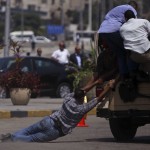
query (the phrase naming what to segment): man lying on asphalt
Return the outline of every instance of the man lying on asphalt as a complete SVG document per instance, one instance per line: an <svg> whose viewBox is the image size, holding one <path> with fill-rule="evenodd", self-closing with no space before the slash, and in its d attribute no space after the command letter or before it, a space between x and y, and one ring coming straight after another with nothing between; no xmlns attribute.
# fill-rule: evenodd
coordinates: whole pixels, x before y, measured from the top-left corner
<svg viewBox="0 0 150 150"><path fill-rule="evenodd" d="M31 142L45 142L54 140L58 138L66 135L72 132L72 129L76 127L77 125L87 112L88 112L92 109L101 101L102 101L107 92L110 90L113 85L115 81L116 80L110 80L106 86L104 87L104 91L97 97L93 99L87 103L84 103L84 98L85 94L97 84L98 84L100 79L99 79L85 86L87 88L76 89L74 93L71 93L65 96L65 99L62 105L61 109L48 116L44 118L40 121L26 128L22 129L21 130L11 134L10 133L6 134L1 134L0 139L1 142L11 141L16 142L16 141Z"/></svg>

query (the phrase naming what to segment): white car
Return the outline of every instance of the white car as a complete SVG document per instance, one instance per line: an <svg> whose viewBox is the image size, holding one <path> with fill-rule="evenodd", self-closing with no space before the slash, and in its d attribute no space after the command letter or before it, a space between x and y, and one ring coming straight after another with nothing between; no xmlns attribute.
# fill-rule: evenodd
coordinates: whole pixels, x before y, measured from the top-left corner
<svg viewBox="0 0 150 150"><path fill-rule="evenodd" d="M50 43L51 41L51 40L43 36L35 36L35 43Z"/></svg>
<svg viewBox="0 0 150 150"><path fill-rule="evenodd" d="M12 36L11 39L12 41L17 42L30 42L32 38L33 37L26 36L22 35L24 36Z"/></svg>
<svg viewBox="0 0 150 150"><path fill-rule="evenodd" d="M11 40L13 40L15 42L31 42L32 38L33 40L35 36L34 37L34 32L32 31L13 31L15 32L11 32L10 35Z"/></svg>

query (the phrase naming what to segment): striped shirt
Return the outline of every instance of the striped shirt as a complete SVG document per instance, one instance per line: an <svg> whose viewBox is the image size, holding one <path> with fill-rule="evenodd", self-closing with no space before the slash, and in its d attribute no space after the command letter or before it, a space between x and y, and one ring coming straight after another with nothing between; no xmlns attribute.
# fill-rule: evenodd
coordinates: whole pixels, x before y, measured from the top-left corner
<svg viewBox="0 0 150 150"><path fill-rule="evenodd" d="M92 99L92 100L87 103L80 104L76 101L74 97L74 93L72 93L68 94L65 98L65 101L63 103L61 109L55 112L51 115L49 116L55 120L59 120L61 124L62 130L64 134L67 134L71 132L73 128L75 128L80 121L84 116L85 114L95 107L98 103L97 98Z"/></svg>

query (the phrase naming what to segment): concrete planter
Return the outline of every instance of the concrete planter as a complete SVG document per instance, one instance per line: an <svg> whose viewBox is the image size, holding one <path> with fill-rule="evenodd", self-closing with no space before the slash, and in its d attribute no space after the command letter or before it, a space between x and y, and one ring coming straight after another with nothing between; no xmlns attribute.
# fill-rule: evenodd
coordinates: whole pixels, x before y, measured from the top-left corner
<svg viewBox="0 0 150 150"><path fill-rule="evenodd" d="M10 90L10 97L13 104L14 105L27 105L30 99L31 94L31 90L27 88L14 88Z"/></svg>

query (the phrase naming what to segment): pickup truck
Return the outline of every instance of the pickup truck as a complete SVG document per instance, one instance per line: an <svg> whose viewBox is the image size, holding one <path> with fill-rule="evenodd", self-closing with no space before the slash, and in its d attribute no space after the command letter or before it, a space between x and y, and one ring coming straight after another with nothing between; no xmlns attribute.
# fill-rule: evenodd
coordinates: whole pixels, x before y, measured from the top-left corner
<svg viewBox="0 0 150 150"><path fill-rule="evenodd" d="M119 91L120 86L121 82L117 83L115 90L111 91L105 98L97 107L96 109L96 113L97 117L106 118L109 122L110 128L112 133L114 137L117 141L127 141L131 140L135 137L138 127L143 126L150 123L150 81L141 81L143 82L138 82L137 87L139 95L133 100L125 101L121 98ZM97 86L96 90L97 94L101 91L102 91L102 87L101 86ZM127 91L126 95L130 95Z"/></svg>
<svg viewBox="0 0 150 150"><path fill-rule="evenodd" d="M117 141L127 141L131 140L135 137L138 127L143 126L150 123L150 74L143 73L145 74L136 74L136 78L135 82L136 86L136 89L134 89L131 84L130 86L127 83L128 90L122 88L121 92L120 93L120 88L124 81L119 81L115 87L115 90L112 90L105 98L97 107L96 109L96 113L97 117L106 118L109 122L110 128L112 133L114 137ZM99 53L108 47L106 47L106 43L104 44L103 45L103 41L101 41L100 49L97 47ZM104 88L100 85L99 84L96 88L96 95L100 95L99 94L103 89ZM129 88L132 87L132 92ZM150 34L148 38L150 41ZM126 100L124 100L124 97L126 97ZM143 78L138 78L141 76Z"/></svg>

